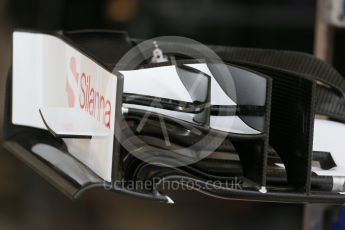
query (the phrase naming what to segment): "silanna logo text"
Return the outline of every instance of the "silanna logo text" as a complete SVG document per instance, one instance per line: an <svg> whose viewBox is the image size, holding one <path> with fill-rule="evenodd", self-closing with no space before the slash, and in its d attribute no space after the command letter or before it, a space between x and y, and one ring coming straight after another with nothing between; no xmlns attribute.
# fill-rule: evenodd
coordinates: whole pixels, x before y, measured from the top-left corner
<svg viewBox="0 0 345 230"><path fill-rule="evenodd" d="M66 77L66 90L68 94L68 102L70 107L78 106L93 117L103 124L106 128L110 128L111 114L111 101L104 96L100 91L93 86L92 81L92 76L86 73L78 71L76 59L74 56L70 60L70 72L73 77L71 78ZM78 105L75 104L75 95L78 95Z"/></svg>

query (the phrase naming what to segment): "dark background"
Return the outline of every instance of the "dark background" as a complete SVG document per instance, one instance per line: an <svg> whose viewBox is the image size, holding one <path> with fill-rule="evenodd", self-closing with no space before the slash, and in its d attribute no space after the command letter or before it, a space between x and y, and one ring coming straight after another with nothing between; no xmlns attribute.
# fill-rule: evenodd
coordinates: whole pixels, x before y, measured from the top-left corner
<svg viewBox="0 0 345 230"><path fill-rule="evenodd" d="M1 95L3 99L5 76L11 62L11 34L14 28L22 28L44 30L106 29L125 30L133 37L145 39L163 35L176 35L188 37L207 44L268 48L300 51L312 53L313 49L315 13L315 0L154 0L7 0L0 0L0 61ZM302 229L303 221L303 205L260 203L237 201L228 201L211 198L194 192L177 192L170 194L175 199L176 205L168 205L97 190L88 193L79 200L73 202L69 200L22 163L7 152L1 148L0 155L0 229L207 229ZM344 58L343 31L336 30L335 67L345 74Z"/></svg>

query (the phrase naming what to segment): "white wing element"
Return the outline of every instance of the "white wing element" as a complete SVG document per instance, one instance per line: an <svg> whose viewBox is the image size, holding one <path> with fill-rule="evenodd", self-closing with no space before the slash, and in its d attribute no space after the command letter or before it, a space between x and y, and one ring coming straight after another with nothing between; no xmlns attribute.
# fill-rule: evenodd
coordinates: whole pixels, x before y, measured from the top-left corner
<svg viewBox="0 0 345 230"><path fill-rule="evenodd" d="M333 168L328 170L324 170L317 168L313 168L313 170L317 175L324 176L345 177L345 153L344 155L345 147L344 137L345 133L345 124L338 122L326 120L316 119L315 118L314 126L313 151L321 151L330 152L337 166Z"/></svg>
<svg viewBox="0 0 345 230"><path fill-rule="evenodd" d="M75 108L51 107L47 108L43 108L39 109L40 114L45 125L50 132L55 136L62 138L81 138L104 137L111 135L111 130L102 125L99 121L93 117L83 110Z"/></svg>

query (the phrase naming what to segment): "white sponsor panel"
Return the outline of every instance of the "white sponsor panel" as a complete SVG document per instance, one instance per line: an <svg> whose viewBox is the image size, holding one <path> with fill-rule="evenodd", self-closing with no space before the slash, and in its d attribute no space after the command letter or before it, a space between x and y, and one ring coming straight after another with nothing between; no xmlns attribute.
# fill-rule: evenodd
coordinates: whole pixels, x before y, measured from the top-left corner
<svg viewBox="0 0 345 230"><path fill-rule="evenodd" d="M115 114L117 81L117 77L71 46L60 39L51 35L35 33L15 32L13 36L13 91L12 122L17 125L23 125L43 129L47 129L40 114L40 110L47 123L52 125L52 130L57 134L61 134L81 136L93 134L91 139L69 138L64 140L70 153L86 165L102 178L107 181L111 181Z"/></svg>

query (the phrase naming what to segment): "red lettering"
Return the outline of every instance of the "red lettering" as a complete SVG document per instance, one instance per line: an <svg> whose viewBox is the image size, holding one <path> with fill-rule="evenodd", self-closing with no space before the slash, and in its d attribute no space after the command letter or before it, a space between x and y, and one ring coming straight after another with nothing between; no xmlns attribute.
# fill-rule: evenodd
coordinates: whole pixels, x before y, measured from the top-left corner
<svg viewBox="0 0 345 230"><path fill-rule="evenodd" d="M86 86L86 77L84 73L83 73L81 77L81 93L79 97L80 106L83 110L84 109L86 101L85 96L85 91L84 87ZM82 94L84 95L81 95Z"/></svg>
<svg viewBox="0 0 345 230"><path fill-rule="evenodd" d="M105 96L103 95L92 86L92 79L90 75L87 76L85 73L82 73L80 79L79 98L79 102L80 108L87 112L105 126L105 127L110 128L111 122L111 101L105 98ZM74 76L76 76L77 71L75 63L71 63L71 70Z"/></svg>
<svg viewBox="0 0 345 230"><path fill-rule="evenodd" d="M109 100L107 100L105 106L104 121L105 126L108 128L110 128L111 112L111 104ZM105 118L109 117L108 118L108 119Z"/></svg>
<svg viewBox="0 0 345 230"><path fill-rule="evenodd" d="M103 95L102 97L101 95L99 104L98 109L99 107L99 113L97 113L101 116L101 120L99 117L100 122L104 122L104 114L105 100Z"/></svg>
<svg viewBox="0 0 345 230"><path fill-rule="evenodd" d="M94 116L94 109L95 111L94 104L94 90L95 89L91 88L90 93L90 97L89 106L90 110L89 111L90 115Z"/></svg>

